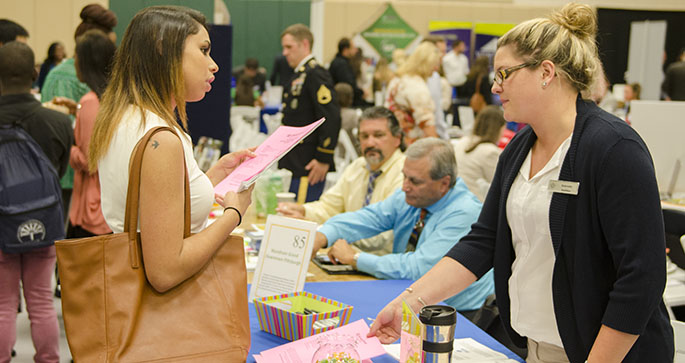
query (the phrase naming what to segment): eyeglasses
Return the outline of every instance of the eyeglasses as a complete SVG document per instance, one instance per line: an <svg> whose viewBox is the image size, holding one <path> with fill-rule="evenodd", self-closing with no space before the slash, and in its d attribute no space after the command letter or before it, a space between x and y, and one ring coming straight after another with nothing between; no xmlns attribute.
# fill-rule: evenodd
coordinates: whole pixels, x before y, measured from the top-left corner
<svg viewBox="0 0 685 363"><path fill-rule="evenodd" d="M519 65L504 69L500 70L495 73L494 82L501 86L505 79L506 79L514 72L521 69L535 65L539 62L535 61L531 61Z"/></svg>

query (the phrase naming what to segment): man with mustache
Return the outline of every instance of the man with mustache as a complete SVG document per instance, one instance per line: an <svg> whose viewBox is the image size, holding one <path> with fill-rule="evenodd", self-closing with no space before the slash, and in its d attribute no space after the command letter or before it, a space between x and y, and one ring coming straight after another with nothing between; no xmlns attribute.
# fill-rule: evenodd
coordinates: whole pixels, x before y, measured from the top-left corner
<svg viewBox="0 0 685 363"><path fill-rule="evenodd" d="M397 120L391 111L384 107L372 107L365 110L360 119L358 132L362 156L345 168L341 177L334 186L325 192L318 201L308 203L301 205L294 203L280 203L277 210L281 214L290 217L310 220L322 224L331 217L341 213L357 210L369 204L384 200L402 186L402 174L401 170L404 163L402 132ZM355 246L364 251L379 254L386 254L392 252L392 230L377 236L355 242Z"/></svg>
<svg viewBox="0 0 685 363"><path fill-rule="evenodd" d="M404 176L402 188L383 201L365 207L357 211L340 214L328 220L318 231L315 238L314 253L321 248L330 247L327 254L334 263L350 264L358 270L382 279L406 279L417 280L436 264L460 239L468 233L480 214L481 204L456 174L456 160L452 145L447 141L432 137L416 140L405 152L406 157L402 171ZM493 272L489 271L480 279L458 294L444 301L470 318L481 307L487 296L494 292ZM346 242L368 237L389 230L394 230L393 253L381 256L356 251Z"/></svg>

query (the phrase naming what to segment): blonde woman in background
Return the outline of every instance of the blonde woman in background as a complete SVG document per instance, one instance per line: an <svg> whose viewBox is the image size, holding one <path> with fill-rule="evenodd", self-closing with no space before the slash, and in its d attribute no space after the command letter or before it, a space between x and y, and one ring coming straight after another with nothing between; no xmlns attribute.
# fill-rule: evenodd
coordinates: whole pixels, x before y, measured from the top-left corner
<svg viewBox="0 0 685 363"><path fill-rule="evenodd" d="M497 144L506 123L501 109L497 106L490 105L483 109L476 118L472 134L464 137L457 141L454 146L457 161L458 175L463 179L470 191L476 195L481 202L485 200L486 194L494 175L497 163L501 150Z"/></svg>
<svg viewBox="0 0 685 363"><path fill-rule="evenodd" d="M387 92L385 106L395 114L405 134L405 140L408 145L418 139L424 137L438 137L435 126L435 105L425 80L440 66L440 52L434 44L427 42L422 42L408 58L406 62L399 67L396 77L390 81Z"/></svg>
<svg viewBox="0 0 685 363"><path fill-rule="evenodd" d="M504 328L515 345L528 347L527 362L619 363L672 363L674 354L674 336L662 297L666 280L666 261L663 219L653 164L645 143L629 125L579 96L591 87L600 67L596 43L597 22L595 12L590 6L571 3L547 17L522 22L498 40L494 63L496 75L492 89L502 100L505 120L527 123L501 154L493 180L478 220L464 237L429 271L379 313L369 333L385 344L399 339L403 298L418 312L424 304L436 303L461 291L494 267L496 301Z"/></svg>

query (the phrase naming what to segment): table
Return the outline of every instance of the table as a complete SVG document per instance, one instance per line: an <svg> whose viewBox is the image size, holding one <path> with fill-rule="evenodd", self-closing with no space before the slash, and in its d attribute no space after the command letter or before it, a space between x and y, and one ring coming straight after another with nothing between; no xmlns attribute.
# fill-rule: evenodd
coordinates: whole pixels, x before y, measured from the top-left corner
<svg viewBox="0 0 685 363"><path fill-rule="evenodd" d="M390 300L398 295L414 281L408 280L367 280L359 281L307 282L303 290L342 302L353 306L350 322L363 319L370 325L368 318L375 318L377 314ZM522 363L524 361L493 338L462 316L458 315L455 334L455 338L465 338L469 337L490 348L503 353L508 357ZM250 326L252 343L247 362L255 362L253 355L262 351L290 342L286 340L265 332L261 330L254 306L250 303L249 310ZM373 359L374 363L384 363L397 362L390 355L384 355ZM334 275L337 277L345 275Z"/></svg>
<svg viewBox="0 0 685 363"><path fill-rule="evenodd" d="M332 275L327 273L321 269L316 265L314 263L310 262L308 269L308 275L305 280L305 283L312 282L320 282L343 281L355 281L374 280L378 280L374 277L366 274L340 274ZM252 281L254 273L253 271L248 271L247 276L247 281L249 285Z"/></svg>

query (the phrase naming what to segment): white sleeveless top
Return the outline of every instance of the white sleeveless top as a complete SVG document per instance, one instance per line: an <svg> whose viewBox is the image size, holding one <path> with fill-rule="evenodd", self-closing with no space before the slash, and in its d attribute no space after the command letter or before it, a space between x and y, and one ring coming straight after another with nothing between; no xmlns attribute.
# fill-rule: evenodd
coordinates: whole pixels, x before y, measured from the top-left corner
<svg viewBox="0 0 685 363"><path fill-rule="evenodd" d="M168 126L166 122L157 115L146 110L144 128L142 127L141 116L138 107L130 106L122 118L122 122L115 132L107 152L99 162L98 167L101 190L101 199L102 211L107 223L114 233L123 232L129 173L129 163L134 147L147 131L156 126ZM213 186L207 176L201 171L196 162L193 155L192 143L189 135L182 133L181 138L189 176L191 199L191 232L196 233L205 228L214 199ZM182 198L181 194L175 197Z"/></svg>

